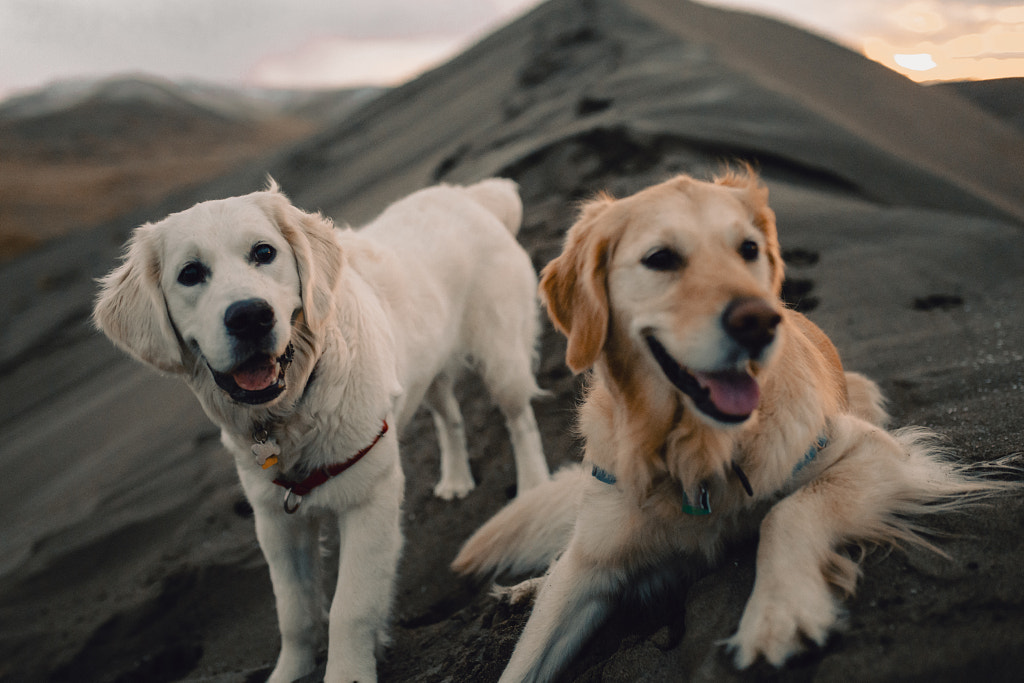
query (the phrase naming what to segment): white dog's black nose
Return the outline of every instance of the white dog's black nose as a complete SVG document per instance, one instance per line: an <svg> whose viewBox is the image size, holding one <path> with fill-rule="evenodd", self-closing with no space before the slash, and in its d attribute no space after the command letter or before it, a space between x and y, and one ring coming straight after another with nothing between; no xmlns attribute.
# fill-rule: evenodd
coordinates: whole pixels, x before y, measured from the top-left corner
<svg viewBox="0 0 1024 683"><path fill-rule="evenodd" d="M722 324L729 336L747 351L752 358L757 358L766 347L774 340L778 324L781 322L781 316L766 300L755 297L744 297L733 300L726 308L722 316Z"/></svg>
<svg viewBox="0 0 1024 683"><path fill-rule="evenodd" d="M228 333L239 339L253 340L261 338L272 330L275 322L274 312L269 303L262 299L255 298L235 302L228 307L224 316L224 323Z"/></svg>

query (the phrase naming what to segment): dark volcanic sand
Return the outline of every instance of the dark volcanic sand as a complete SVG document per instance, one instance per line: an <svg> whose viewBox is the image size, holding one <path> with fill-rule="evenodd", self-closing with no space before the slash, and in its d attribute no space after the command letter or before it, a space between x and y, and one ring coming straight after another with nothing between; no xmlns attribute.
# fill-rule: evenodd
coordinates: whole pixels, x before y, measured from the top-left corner
<svg viewBox="0 0 1024 683"><path fill-rule="evenodd" d="M272 159L88 233L70 236L0 268L1 429L0 681L262 680L276 659L278 641L269 578L254 537L250 512L216 433L185 387L121 356L86 324L97 276L109 270L130 227L206 198L251 192L270 171L299 205L359 224L401 195L441 179L456 182L503 174L519 181L527 211L521 238L539 268L557 253L577 200L603 188L622 195L681 171L705 176L731 157L755 161L769 184L788 263L787 296L833 337L848 367L876 378L890 396L896 425L921 424L942 432L964 462L992 460L1024 451L1024 252L1021 245L1024 141L1016 131L947 90L922 88L851 53L780 24L667 0L556 0L412 84L389 93L328 131ZM592 640L562 678L568 681L692 680L871 681L1018 680L1024 639L1024 551L1019 540L1024 504L1009 496L973 513L934 521L949 558L918 549L870 553L843 632L778 673L763 664L737 674L715 643L733 632L753 582L753 545L735 548L720 567L652 608L624 608ZM407 480L406 535L391 648L379 671L385 681L483 681L496 680L528 615L528 607L506 607L446 569L462 541L513 494L514 468L502 420L475 378L460 385L478 488L467 499L448 503L431 497L439 466L430 419L420 414L402 437ZM545 322L538 382L553 395L535 404L550 464L555 467L580 457L571 429L578 382L563 365L563 340Z"/></svg>

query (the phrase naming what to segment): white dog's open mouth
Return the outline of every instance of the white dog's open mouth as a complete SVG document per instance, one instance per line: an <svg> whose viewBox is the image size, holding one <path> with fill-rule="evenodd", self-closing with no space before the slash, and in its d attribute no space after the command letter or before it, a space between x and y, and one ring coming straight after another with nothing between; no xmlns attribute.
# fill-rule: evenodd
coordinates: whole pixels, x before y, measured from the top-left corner
<svg viewBox="0 0 1024 683"><path fill-rule="evenodd" d="M747 420L758 406L760 395L759 386L755 378L745 369L738 369L710 372L689 371L679 364L655 337L647 336L645 340L652 354L668 380L681 391L692 399L697 408L715 420L726 423L739 423Z"/></svg>
<svg viewBox="0 0 1024 683"><path fill-rule="evenodd" d="M218 386L230 395L234 401L249 404L260 404L265 403L279 396L286 389L285 372L293 357L294 349L290 344L285 353L277 358L263 354L256 354L239 365L229 373L221 373L210 367L211 372Z"/></svg>

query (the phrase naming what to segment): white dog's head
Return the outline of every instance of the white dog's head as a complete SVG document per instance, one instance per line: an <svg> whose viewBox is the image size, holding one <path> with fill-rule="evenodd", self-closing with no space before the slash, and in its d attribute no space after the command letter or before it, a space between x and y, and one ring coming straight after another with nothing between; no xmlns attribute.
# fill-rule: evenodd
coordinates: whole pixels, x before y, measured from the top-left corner
<svg viewBox="0 0 1024 683"><path fill-rule="evenodd" d="M775 351L777 329L784 318L780 295L783 272L773 213L767 204L767 191L750 170L708 183L681 176L621 200L604 196L588 204L568 235L564 252L545 268L540 287L553 322L568 337L567 362L574 371L582 371L603 358L610 372L625 383L636 380L636 359L687 397L703 418L715 425L743 424L761 403L757 376Z"/></svg>
<svg viewBox="0 0 1024 683"><path fill-rule="evenodd" d="M205 372L237 403L269 405L289 389L289 368L297 349L306 356L313 352L320 331L333 312L333 293L341 266L341 257L330 222L320 216L302 212L291 205L272 180L267 190L245 196L205 202L158 222L137 227L127 245L124 263L103 279L93 315L97 325L115 343L139 359L162 370L202 377Z"/></svg>

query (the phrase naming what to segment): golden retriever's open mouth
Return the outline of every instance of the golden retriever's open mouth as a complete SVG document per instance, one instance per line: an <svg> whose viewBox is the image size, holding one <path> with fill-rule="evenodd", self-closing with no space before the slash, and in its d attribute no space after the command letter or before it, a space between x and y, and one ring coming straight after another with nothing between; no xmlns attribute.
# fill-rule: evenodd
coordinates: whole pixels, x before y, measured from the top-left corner
<svg viewBox="0 0 1024 683"><path fill-rule="evenodd" d="M747 420L759 404L760 392L756 379L746 370L735 369L711 372L689 371L678 363L655 337L648 335L645 340L652 354L668 380L682 392L691 398L699 410L719 422L735 424Z"/></svg>
<svg viewBox="0 0 1024 683"><path fill-rule="evenodd" d="M289 345L285 353L277 358L263 354L255 354L228 373L221 373L210 367L211 372L218 386L230 395L234 401L249 404L263 404L276 398L286 389L285 372L292 360L294 352L293 346Z"/></svg>

